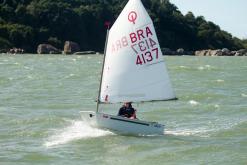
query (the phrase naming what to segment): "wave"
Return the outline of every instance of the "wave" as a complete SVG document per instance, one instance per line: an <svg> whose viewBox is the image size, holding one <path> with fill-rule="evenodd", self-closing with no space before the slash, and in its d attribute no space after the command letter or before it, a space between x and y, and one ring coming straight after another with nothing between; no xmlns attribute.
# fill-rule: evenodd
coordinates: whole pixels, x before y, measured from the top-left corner
<svg viewBox="0 0 247 165"><path fill-rule="evenodd" d="M211 70L213 67L210 65L203 65L205 66L200 66L196 69L201 70Z"/></svg>
<svg viewBox="0 0 247 165"><path fill-rule="evenodd" d="M207 133L212 131L214 130L203 128L199 128L197 129L188 129L172 130L167 130L165 131L165 135L169 135L182 136L187 136L196 135L201 137L205 137L209 135L205 133Z"/></svg>
<svg viewBox="0 0 247 165"><path fill-rule="evenodd" d="M210 137L211 135L219 133L223 131L231 130L240 125L246 122L247 122L246 119L242 119L238 120L236 119L235 121L219 120L217 124L217 122L212 124L213 125L208 125L203 127L193 128L174 128L174 130L170 129L166 129L165 131L165 135L183 136L191 136L206 137Z"/></svg>
<svg viewBox="0 0 247 165"><path fill-rule="evenodd" d="M200 104L200 103L194 100L190 100L188 103L193 106L196 106Z"/></svg>
<svg viewBox="0 0 247 165"><path fill-rule="evenodd" d="M180 67L179 65L179 68L184 69L190 69L190 67L181 65Z"/></svg>
<svg viewBox="0 0 247 165"><path fill-rule="evenodd" d="M241 96L243 97L247 97L247 94L242 93Z"/></svg>
<svg viewBox="0 0 247 165"><path fill-rule="evenodd" d="M216 82L219 83L223 83L225 81L221 79L217 79Z"/></svg>
<svg viewBox="0 0 247 165"><path fill-rule="evenodd" d="M44 144L44 146L49 147L47 148L63 144L69 143L69 142L81 139L94 138L103 136L112 135L113 133L109 131L104 130L92 127L88 122L81 120L77 120L79 121L71 121L71 125L68 126L68 127L60 129L53 131L56 133L50 137L48 137L48 139Z"/></svg>

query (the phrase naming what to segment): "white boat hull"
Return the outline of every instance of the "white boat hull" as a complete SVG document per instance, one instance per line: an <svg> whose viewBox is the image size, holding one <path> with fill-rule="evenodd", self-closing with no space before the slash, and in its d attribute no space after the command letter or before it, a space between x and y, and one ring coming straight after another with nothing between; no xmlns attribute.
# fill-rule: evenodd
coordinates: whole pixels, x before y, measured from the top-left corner
<svg viewBox="0 0 247 165"><path fill-rule="evenodd" d="M143 135L163 135L164 133L164 125L160 124L156 122L150 122L144 121L137 119L130 119L119 116L115 116L107 114L99 113L91 113L90 112L89 117L96 120L95 124L96 124L97 127L105 129L108 129L121 134Z"/></svg>

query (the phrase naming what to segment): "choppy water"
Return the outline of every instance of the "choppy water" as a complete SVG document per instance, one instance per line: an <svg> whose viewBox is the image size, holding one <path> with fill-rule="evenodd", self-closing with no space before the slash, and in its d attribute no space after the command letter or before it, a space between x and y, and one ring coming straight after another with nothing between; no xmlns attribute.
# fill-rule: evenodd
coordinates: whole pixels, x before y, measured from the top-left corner
<svg viewBox="0 0 247 165"><path fill-rule="evenodd" d="M138 117L143 119L157 121L166 125L166 132L164 136L156 136L140 137L116 135L110 132L90 127L88 123L80 117L79 111L95 110L95 99L97 95L102 56L40 56L36 55L12 56L0 55L0 164L28 164L68 164L75 165L100 164L113 165L140 164L145 165L154 164L158 165L169 164L216 164L247 164L247 57L165 57L166 62L174 88L179 99L178 101L151 103L134 105L139 110ZM102 106L110 113L117 113L113 111L121 105Z"/></svg>

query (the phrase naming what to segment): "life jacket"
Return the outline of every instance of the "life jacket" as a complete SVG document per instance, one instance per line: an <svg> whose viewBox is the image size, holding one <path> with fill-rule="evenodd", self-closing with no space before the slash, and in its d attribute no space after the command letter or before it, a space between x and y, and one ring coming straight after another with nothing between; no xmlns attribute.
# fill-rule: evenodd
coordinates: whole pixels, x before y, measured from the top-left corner
<svg viewBox="0 0 247 165"><path fill-rule="evenodd" d="M134 118L135 120L136 116L135 112L136 110L135 109L131 107L127 108L123 106L124 107L121 107L118 114L119 116L123 116L128 118L132 118L133 119Z"/></svg>

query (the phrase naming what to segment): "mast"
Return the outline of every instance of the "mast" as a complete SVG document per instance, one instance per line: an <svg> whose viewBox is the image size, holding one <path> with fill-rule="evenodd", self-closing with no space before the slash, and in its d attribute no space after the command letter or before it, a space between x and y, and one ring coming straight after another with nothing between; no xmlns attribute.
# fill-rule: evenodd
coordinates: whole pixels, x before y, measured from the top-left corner
<svg viewBox="0 0 247 165"><path fill-rule="evenodd" d="M110 22L106 22L105 25L106 27L107 25L107 32L106 37L104 50L103 61L101 72L100 84L99 87L97 101L96 112L100 111L99 110L99 106L100 98L101 88L103 76L103 72L105 63L106 51L107 47L108 39L109 32Z"/></svg>

